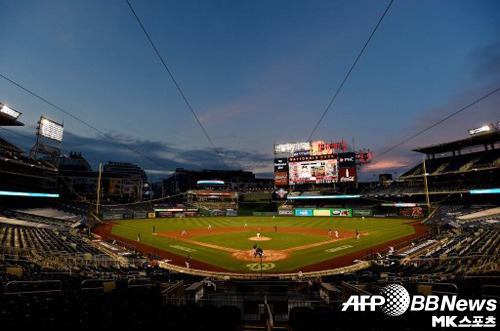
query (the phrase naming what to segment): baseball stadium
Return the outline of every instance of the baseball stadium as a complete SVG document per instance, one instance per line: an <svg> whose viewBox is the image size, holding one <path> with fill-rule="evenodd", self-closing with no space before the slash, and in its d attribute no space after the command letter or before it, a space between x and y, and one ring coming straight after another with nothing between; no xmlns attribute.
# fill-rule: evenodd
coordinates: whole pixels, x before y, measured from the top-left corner
<svg viewBox="0 0 500 331"><path fill-rule="evenodd" d="M5 33L0 70L0 327L6 330L39 329L87 330L313 331L332 330L422 330L457 327L497 327L497 308L500 297L500 88L483 90L498 81L499 37L488 37L488 26L498 26L498 3L457 1L451 5L424 1L418 4L391 1L317 2L313 6L298 2L239 2L97 1L79 2L9 2L2 7ZM302 136L317 117L308 139Z"/></svg>

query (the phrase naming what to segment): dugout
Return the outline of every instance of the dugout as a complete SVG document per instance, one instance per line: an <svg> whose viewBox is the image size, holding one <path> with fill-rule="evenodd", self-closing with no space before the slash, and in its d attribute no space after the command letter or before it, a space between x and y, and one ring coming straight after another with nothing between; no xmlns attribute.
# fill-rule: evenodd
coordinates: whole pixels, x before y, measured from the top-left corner
<svg viewBox="0 0 500 331"><path fill-rule="evenodd" d="M190 300L194 300L194 302L197 302L203 297L204 293L204 284L201 282L195 282L185 289L185 293L186 299Z"/></svg>

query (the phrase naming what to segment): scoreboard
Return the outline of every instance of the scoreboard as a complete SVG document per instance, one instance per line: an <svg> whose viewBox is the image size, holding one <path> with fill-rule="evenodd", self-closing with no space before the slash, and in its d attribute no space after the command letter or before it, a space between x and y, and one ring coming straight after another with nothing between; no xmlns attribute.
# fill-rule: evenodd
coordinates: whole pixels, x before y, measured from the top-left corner
<svg viewBox="0 0 500 331"><path fill-rule="evenodd" d="M371 161L371 152L347 152L347 145L345 141L339 142L326 143L322 141L291 143L273 145L275 157L274 162L275 184L277 186L308 184L357 183L357 167L363 164Z"/></svg>

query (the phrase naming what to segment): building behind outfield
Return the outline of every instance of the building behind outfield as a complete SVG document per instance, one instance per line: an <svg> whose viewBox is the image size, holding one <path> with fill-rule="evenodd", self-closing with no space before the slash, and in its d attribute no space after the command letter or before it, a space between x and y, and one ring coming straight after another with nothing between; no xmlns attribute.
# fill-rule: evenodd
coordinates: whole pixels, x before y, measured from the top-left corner
<svg viewBox="0 0 500 331"><path fill-rule="evenodd" d="M189 170L182 168L177 168L175 172L163 182L165 193L169 195L180 193L199 188L198 181L208 180L216 180L225 182L217 188L233 190L240 189L243 187L266 188L272 189L273 180L267 179L257 179L253 172L240 170Z"/></svg>

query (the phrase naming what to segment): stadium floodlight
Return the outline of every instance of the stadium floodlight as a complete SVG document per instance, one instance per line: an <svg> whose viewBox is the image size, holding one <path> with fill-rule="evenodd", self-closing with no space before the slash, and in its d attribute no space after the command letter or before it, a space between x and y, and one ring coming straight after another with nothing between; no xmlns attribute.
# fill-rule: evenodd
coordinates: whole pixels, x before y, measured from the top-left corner
<svg viewBox="0 0 500 331"><path fill-rule="evenodd" d="M46 118L42 116L39 123L39 132L40 136L53 140L60 142L62 142L63 136L63 125Z"/></svg>
<svg viewBox="0 0 500 331"><path fill-rule="evenodd" d="M479 128L473 129L468 130L469 134L471 135L475 135L475 134L487 132L491 130L492 129L490 125L485 125Z"/></svg>
<svg viewBox="0 0 500 331"><path fill-rule="evenodd" d="M21 114L21 113L15 110L14 110L6 105L0 103L0 112L9 116L13 118L13 119L17 119Z"/></svg>

